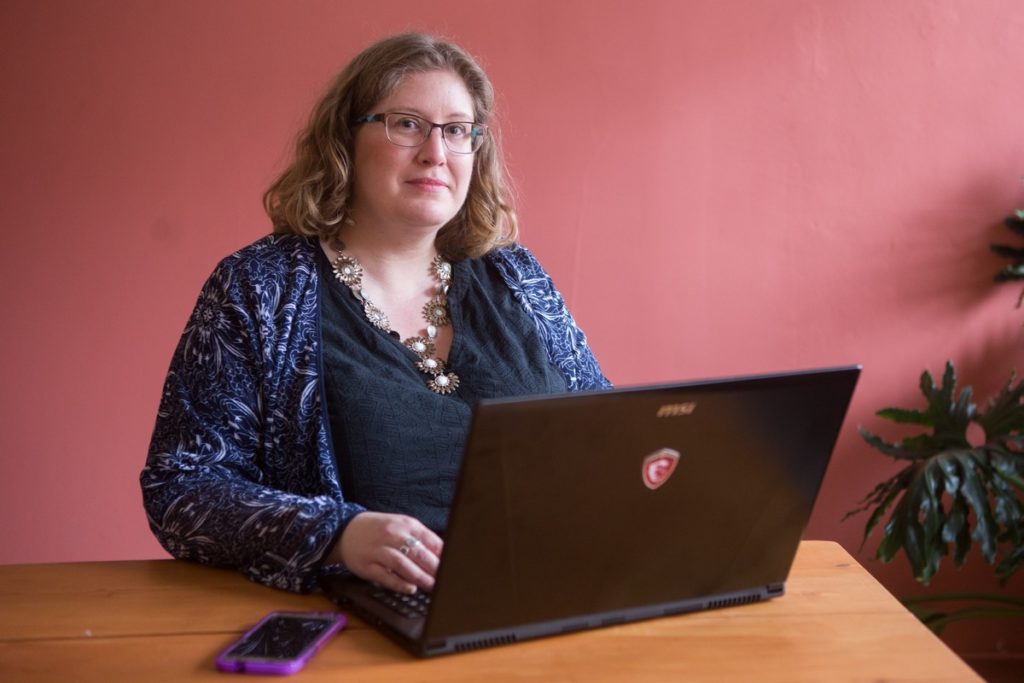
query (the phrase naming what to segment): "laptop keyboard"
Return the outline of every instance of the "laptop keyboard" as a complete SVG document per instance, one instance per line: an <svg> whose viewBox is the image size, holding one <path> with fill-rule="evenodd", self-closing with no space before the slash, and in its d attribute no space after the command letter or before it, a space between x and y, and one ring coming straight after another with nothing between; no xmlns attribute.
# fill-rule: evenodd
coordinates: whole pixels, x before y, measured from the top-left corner
<svg viewBox="0 0 1024 683"><path fill-rule="evenodd" d="M372 597L407 618L421 618L426 616L430 602L430 594L424 591L419 591L412 595L382 589L372 592Z"/></svg>

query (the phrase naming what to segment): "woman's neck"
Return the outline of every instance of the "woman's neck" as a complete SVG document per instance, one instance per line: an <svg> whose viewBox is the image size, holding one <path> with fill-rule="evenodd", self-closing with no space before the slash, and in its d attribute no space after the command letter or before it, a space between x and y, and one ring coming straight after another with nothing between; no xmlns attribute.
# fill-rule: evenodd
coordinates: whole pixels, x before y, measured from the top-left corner
<svg viewBox="0 0 1024 683"><path fill-rule="evenodd" d="M399 296L409 295L422 290L424 281L430 271L430 265L437 253L433 235L419 236L407 236L401 240L395 240L391 236L369 231L360 231L350 226L342 230L340 238L346 252L357 260L364 270L364 282L373 289L381 289ZM338 244L320 243L329 259L333 260L337 255Z"/></svg>

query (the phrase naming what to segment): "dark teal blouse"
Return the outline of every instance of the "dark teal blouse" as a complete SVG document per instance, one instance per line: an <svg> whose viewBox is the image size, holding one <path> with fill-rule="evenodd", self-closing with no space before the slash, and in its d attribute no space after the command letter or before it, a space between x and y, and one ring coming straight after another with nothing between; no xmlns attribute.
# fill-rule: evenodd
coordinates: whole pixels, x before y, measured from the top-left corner
<svg viewBox="0 0 1024 683"><path fill-rule="evenodd" d="M327 258L321 252L317 263L324 286L321 311L326 406L341 485L349 500L374 511L409 514L440 533L445 527L473 405L482 398L561 392L568 390L563 373L554 364L534 324L489 259L466 260L455 264L447 303L454 333L447 366L459 376L459 387L449 395L434 394L426 385L427 376L415 367L417 356L396 337L371 325L351 290L334 278Z"/></svg>

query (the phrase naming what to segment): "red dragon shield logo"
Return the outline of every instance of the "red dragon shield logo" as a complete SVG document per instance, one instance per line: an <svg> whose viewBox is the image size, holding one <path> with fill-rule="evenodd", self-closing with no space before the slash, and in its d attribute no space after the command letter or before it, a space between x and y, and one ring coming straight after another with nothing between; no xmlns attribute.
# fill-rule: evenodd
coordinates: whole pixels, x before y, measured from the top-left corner
<svg viewBox="0 0 1024 683"><path fill-rule="evenodd" d="M642 472L642 478L645 485L649 490L654 490L662 486L670 477L678 464L680 453L673 449L663 448L645 457L643 461Z"/></svg>

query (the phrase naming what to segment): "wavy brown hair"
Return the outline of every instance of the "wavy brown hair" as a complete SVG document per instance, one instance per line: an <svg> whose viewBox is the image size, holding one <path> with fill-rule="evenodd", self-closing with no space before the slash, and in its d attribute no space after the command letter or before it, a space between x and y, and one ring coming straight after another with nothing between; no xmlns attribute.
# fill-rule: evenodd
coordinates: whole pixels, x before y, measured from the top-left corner
<svg viewBox="0 0 1024 683"><path fill-rule="evenodd" d="M263 203L276 232L318 236L330 241L350 218L355 130L354 120L369 113L376 104L391 94L408 74L446 70L461 77L473 101L475 122L487 124L494 110L494 93L491 83L477 62L458 46L417 32L389 37L374 44L355 57L335 79L312 112L308 124L298 137L294 160L264 194ZM500 151L492 130L484 145L476 152L467 197L459 212L439 231L436 242L437 250L448 259L472 258L515 241L518 223L510 202Z"/></svg>

